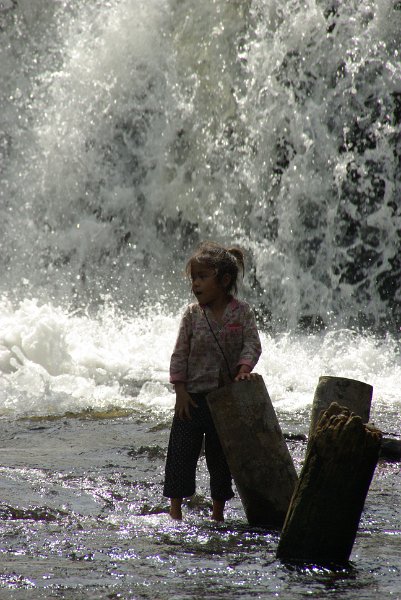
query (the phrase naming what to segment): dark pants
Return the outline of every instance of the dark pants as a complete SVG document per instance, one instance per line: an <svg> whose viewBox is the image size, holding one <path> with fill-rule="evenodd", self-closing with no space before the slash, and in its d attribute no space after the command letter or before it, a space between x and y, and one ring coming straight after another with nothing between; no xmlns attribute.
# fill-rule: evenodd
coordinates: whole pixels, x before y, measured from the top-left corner
<svg viewBox="0 0 401 600"><path fill-rule="evenodd" d="M179 498L190 497L195 493L196 483L196 468L205 435L205 454L207 466L210 476L210 487L212 500L228 500L234 496L231 476L207 403L205 394L194 394L190 395L199 407L190 407L191 420L182 420L175 416L172 422L165 471L165 479L163 495L170 498Z"/></svg>

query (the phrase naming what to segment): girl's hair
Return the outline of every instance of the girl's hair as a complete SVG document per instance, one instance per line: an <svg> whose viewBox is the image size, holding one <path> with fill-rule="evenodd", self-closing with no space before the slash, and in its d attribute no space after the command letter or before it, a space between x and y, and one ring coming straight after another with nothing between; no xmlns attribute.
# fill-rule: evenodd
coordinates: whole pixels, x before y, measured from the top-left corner
<svg viewBox="0 0 401 600"><path fill-rule="evenodd" d="M230 275L230 281L226 289L227 293L232 293L236 294L238 290L238 285L237 281L240 268L243 276L245 271L244 264L244 255L241 249L235 247L227 248L215 242L208 241L201 243L186 264L186 273L189 278L191 275L191 267L194 262L204 265L215 270L218 281L222 281L224 274Z"/></svg>

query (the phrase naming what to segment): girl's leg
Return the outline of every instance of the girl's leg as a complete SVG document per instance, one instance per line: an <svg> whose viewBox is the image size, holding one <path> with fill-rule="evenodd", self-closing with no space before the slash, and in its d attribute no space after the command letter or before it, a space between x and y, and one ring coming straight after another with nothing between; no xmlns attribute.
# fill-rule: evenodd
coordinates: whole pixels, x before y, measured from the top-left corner
<svg viewBox="0 0 401 600"><path fill-rule="evenodd" d="M224 521L224 514L225 502L234 496L232 488L232 478L216 431L209 429L205 437L205 455L210 477L210 484L211 494L213 501L213 507L212 518L219 521Z"/></svg>
<svg viewBox="0 0 401 600"><path fill-rule="evenodd" d="M197 430L194 426L193 420L181 420L176 417L174 417L170 435L165 471L165 478L163 494L173 500L171 507L171 513L179 515L180 500L185 497L190 497L195 493L196 479L196 468L203 441L203 433Z"/></svg>

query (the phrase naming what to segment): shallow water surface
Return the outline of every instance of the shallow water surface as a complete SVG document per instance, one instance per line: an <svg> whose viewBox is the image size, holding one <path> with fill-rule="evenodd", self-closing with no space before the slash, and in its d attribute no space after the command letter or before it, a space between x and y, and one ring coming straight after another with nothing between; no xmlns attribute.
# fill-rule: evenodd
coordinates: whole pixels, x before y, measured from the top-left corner
<svg viewBox="0 0 401 600"><path fill-rule="evenodd" d="M280 532L248 527L238 496L229 503L224 524L211 521L206 469L203 457L199 465L198 494L184 505L184 522L172 522L167 513L167 502L161 495L168 424L147 413L140 418L134 414L113 419L79 418L3 421L1 425L1 453L2 499L0 507L1 551L0 597L19 598L133 598L143 599L200 598L284 598L323 597L330 593L338 597L371 599L387 595L398 598L401 556L399 463L381 462L378 466L368 497L348 570L331 570L315 566L297 567L284 565L274 557ZM299 470L306 446L303 441L288 441L290 451Z"/></svg>

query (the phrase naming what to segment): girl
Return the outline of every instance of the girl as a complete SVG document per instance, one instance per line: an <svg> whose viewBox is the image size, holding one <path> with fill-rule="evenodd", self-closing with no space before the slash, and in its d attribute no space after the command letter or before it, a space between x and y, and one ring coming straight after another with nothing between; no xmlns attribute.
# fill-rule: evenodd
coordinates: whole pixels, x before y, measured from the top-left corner
<svg viewBox="0 0 401 600"><path fill-rule="evenodd" d="M212 518L223 522L225 502L233 496L231 475L217 435L205 397L209 392L233 381L248 379L261 353L261 345L254 316L248 304L232 297L237 293L237 282L239 270L244 274L244 257L242 251L236 248L226 248L213 242L203 242L186 264L186 272L192 283L192 290L198 302L188 306L182 318L170 366L170 382L174 384L176 396L175 413L171 430L165 472L164 496L169 497L171 502L170 514L173 519L182 519L182 499L195 494L195 477L197 463L205 435L205 453L207 466L210 476L210 485L213 504Z"/></svg>

